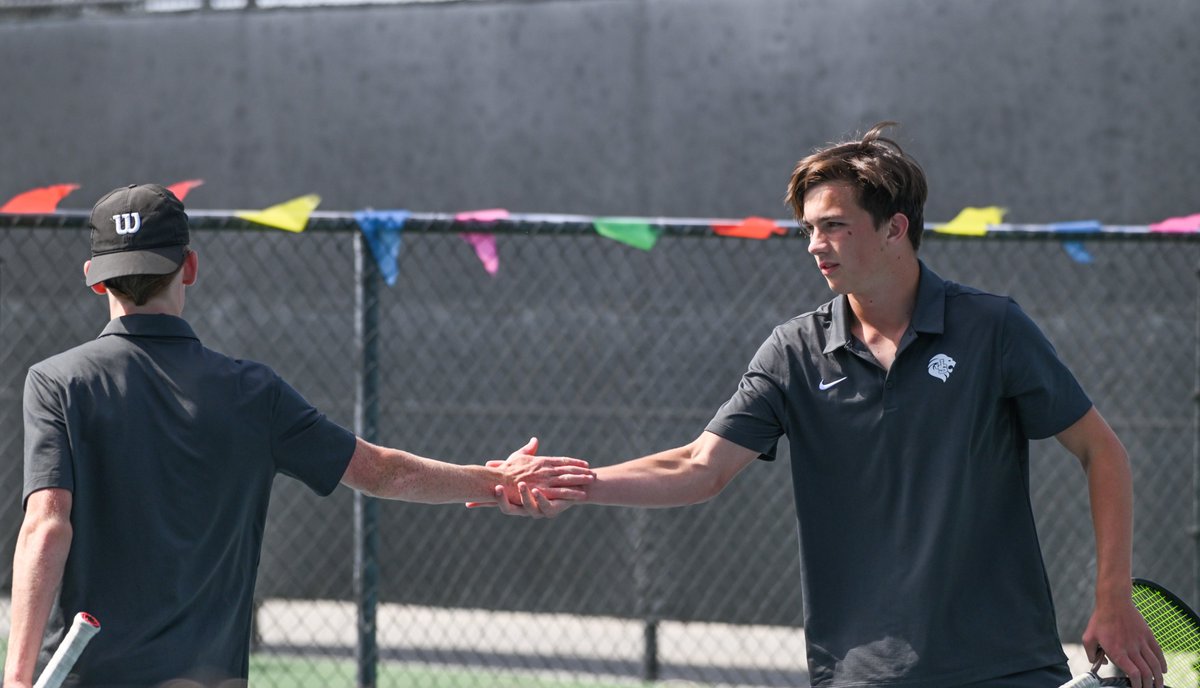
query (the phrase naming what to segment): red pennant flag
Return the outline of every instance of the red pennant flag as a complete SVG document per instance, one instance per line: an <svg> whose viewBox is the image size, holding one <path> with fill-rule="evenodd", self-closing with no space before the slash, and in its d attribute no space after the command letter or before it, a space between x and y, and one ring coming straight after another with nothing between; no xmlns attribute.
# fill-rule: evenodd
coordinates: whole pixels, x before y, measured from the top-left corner
<svg viewBox="0 0 1200 688"><path fill-rule="evenodd" d="M203 180L197 179L178 182L167 187L180 201L183 201L189 192L193 189L203 184Z"/></svg>
<svg viewBox="0 0 1200 688"><path fill-rule="evenodd" d="M768 239L773 235L781 235L787 232L772 220L760 217L748 217L737 225L714 225L713 229L717 235L762 240Z"/></svg>
<svg viewBox="0 0 1200 688"><path fill-rule="evenodd" d="M79 188L79 184L60 184L30 190L16 196L0 207L1 213L30 214L52 213L56 211L58 203L67 195Z"/></svg>

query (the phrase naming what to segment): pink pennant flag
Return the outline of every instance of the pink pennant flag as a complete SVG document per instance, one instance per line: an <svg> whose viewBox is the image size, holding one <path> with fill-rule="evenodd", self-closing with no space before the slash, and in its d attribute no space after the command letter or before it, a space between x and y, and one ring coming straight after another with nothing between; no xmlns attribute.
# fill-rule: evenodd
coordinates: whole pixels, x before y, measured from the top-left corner
<svg viewBox="0 0 1200 688"><path fill-rule="evenodd" d="M0 207L1 213L29 214L52 213L56 211L58 203L69 194L79 188L79 184L60 184L33 189L22 193L14 197Z"/></svg>
<svg viewBox="0 0 1200 688"><path fill-rule="evenodd" d="M460 212L455 215L455 220L461 222L490 222L503 219L507 219L510 215L508 210L497 208L495 209L490 209Z"/></svg>
<svg viewBox="0 0 1200 688"><path fill-rule="evenodd" d="M469 232L460 234L461 237L473 246L476 254L487 272L493 276L498 272L499 260L496 245L495 235L491 233L479 233Z"/></svg>
<svg viewBox="0 0 1200 688"><path fill-rule="evenodd" d="M178 182L167 187L180 201L183 201L189 192L193 189L203 184L203 180L197 179Z"/></svg>
<svg viewBox="0 0 1200 688"><path fill-rule="evenodd" d="M1150 224L1149 229L1154 232L1191 232L1200 231L1200 213L1188 216L1169 218L1158 223Z"/></svg>
<svg viewBox="0 0 1200 688"><path fill-rule="evenodd" d="M462 238L472 245L477 256L488 273L494 276L498 272L499 262L494 233L463 232L459 234ZM469 222L486 223L509 218L510 214L508 210L500 208L458 212L455 216L455 220L459 222Z"/></svg>

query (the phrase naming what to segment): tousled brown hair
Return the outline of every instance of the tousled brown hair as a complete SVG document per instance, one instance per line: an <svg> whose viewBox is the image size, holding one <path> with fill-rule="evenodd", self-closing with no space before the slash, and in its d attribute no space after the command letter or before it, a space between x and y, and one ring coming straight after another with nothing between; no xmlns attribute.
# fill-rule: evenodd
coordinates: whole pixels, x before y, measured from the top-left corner
<svg viewBox="0 0 1200 688"><path fill-rule="evenodd" d="M915 251L919 246L924 226L923 207L927 197L927 184L924 172L915 159L905 153L895 141L882 135L883 129L897 125L890 120L874 125L860 140L838 143L816 151L798 162L789 182L785 199L803 228L804 195L811 187L828 182L847 182L857 190L859 203L872 217L877 227L896 213L903 213L909 221L908 236Z"/></svg>
<svg viewBox="0 0 1200 688"><path fill-rule="evenodd" d="M183 267L182 262L173 272L162 275L151 275L143 274L114 277L104 281L105 288L119 297L132 302L140 307L165 290Z"/></svg>

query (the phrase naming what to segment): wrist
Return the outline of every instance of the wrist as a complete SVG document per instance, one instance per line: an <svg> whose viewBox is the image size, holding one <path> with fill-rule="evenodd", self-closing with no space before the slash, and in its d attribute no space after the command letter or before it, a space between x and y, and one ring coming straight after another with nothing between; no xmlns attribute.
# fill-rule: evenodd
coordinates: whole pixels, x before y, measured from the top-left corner
<svg viewBox="0 0 1200 688"><path fill-rule="evenodd" d="M1095 597L1097 605L1116 602L1129 602L1132 598L1132 581L1130 576L1111 576L1104 578L1098 578L1095 591Z"/></svg>

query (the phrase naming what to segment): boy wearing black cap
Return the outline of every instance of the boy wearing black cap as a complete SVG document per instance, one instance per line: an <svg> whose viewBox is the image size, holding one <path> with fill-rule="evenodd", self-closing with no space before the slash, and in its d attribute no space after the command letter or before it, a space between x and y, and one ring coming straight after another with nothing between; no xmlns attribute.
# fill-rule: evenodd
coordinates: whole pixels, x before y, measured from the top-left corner
<svg viewBox="0 0 1200 688"><path fill-rule="evenodd" d="M64 621L85 610L105 624L77 661L73 686L155 686L177 679L224 686L243 685L247 677L253 588L272 481L277 472L299 479L320 495L330 494L339 482L375 496L427 503L448 503L487 498L497 481L511 488L511 497L519 502L518 483L537 485L568 499L584 496L580 488L593 478L584 461L535 457L535 439L504 462L485 467L445 463L370 444L327 419L266 365L233 359L203 347L182 315L185 290L196 282L198 266L183 205L169 190L154 184L118 188L99 200L91 215L92 258L83 265L88 287L108 297L111 319L99 338L34 365L27 374L24 401L25 456L24 517L14 559L12 618L3 684L9 688L31 686L36 663L44 663L65 634Z"/></svg>

